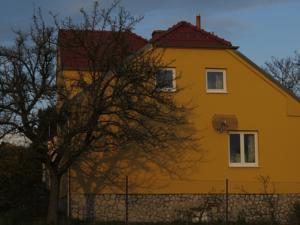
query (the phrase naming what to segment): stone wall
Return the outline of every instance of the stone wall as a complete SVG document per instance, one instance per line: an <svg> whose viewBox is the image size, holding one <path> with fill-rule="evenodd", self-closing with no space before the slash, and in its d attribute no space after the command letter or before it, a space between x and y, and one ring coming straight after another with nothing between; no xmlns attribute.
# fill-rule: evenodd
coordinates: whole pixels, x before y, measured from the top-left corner
<svg viewBox="0 0 300 225"><path fill-rule="evenodd" d="M226 198L225 194L130 194L128 197L128 217L130 222L149 222L172 221L178 220L195 222L202 221L213 221L220 220L224 221L226 217ZM231 221L244 220L249 221L260 221L264 220L271 221L275 221L284 224L288 223L290 217L293 212L293 206L295 202L300 201L300 194L228 194L228 219ZM78 194L72 193L72 198L71 202L72 206L72 217L85 220L119 221L123 221L125 217L125 196L121 194L105 194L101 195L87 194Z"/></svg>

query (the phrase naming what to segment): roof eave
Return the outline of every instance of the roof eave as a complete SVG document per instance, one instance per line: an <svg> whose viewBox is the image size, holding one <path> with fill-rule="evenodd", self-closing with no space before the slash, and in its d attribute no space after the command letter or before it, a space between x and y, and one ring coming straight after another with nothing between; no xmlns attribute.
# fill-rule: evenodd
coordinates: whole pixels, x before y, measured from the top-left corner
<svg viewBox="0 0 300 225"><path fill-rule="evenodd" d="M238 46L232 46L210 45L195 45L177 44L172 44L158 43L152 42L151 44L156 47L167 48L195 48L216 49L231 49L236 50L240 47Z"/></svg>
<svg viewBox="0 0 300 225"><path fill-rule="evenodd" d="M236 50L235 49L235 53L243 59L257 70L261 73L269 80L286 93L298 102L300 103L300 98L297 96L290 90L284 86L278 81L270 74L268 73L256 64L250 59L242 53L240 51Z"/></svg>

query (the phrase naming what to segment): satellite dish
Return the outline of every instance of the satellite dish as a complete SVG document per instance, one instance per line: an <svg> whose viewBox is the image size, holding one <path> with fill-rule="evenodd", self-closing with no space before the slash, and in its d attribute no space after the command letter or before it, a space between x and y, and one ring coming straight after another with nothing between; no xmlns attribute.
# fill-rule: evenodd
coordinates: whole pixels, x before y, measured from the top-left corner
<svg viewBox="0 0 300 225"><path fill-rule="evenodd" d="M213 127L217 132L221 133L226 132L230 130L236 130L238 127L238 121L236 116L234 115L233 115L215 114L212 118L212 123Z"/></svg>

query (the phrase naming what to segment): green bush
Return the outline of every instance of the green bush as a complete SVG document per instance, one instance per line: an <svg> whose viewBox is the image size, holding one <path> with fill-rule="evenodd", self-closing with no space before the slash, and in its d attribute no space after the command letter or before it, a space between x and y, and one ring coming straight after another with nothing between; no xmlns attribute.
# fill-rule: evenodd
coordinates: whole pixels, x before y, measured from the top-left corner
<svg viewBox="0 0 300 225"><path fill-rule="evenodd" d="M6 143L2 143L0 146L0 178L1 182L0 189L0 214L8 214L7 219L11 213L17 214L21 213L23 217L35 217L44 214L47 208L47 198L48 194L45 185L42 181L42 169L41 164L30 156L30 148L19 147Z"/></svg>

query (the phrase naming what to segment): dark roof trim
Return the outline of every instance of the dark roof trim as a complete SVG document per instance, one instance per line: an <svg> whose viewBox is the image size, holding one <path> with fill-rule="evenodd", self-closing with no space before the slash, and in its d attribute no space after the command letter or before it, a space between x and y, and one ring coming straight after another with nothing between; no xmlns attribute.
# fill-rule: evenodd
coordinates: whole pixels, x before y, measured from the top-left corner
<svg viewBox="0 0 300 225"><path fill-rule="evenodd" d="M214 45L208 46L210 45L190 45L180 44L182 45L177 44L171 45L173 44L154 43L152 44L156 47L173 48L196 48L213 49L233 49L235 50L239 48L239 46L232 46L228 47L224 46Z"/></svg>
<svg viewBox="0 0 300 225"><path fill-rule="evenodd" d="M297 96L290 90L282 85L280 82L273 78L273 76L265 71L256 64L246 56L239 51L237 50L233 51L240 57L252 66L261 73L269 80L286 93L298 102L300 103L300 98Z"/></svg>

